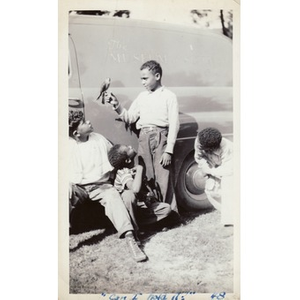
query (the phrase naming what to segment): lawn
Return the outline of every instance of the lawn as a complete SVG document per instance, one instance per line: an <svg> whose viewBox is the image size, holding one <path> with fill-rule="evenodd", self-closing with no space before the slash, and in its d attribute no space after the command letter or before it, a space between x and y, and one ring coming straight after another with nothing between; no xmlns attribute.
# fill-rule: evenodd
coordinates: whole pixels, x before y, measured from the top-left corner
<svg viewBox="0 0 300 300"><path fill-rule="evenodd" d="M145 232L142 241L142 247L149 258L146 262L136 263L129 254L124 239L118 239L115 232L108 232L102 229L74 235L70 235L69 245L70 273L70 294L96 294L105 293L109 294L116 293L122 294L149 293L174 293L185 292L208 293L222 292L233 293L233 271L234 267L233 252L234 246L233 227L225 227L220 224L220 214L217 210L202 214L184 215L185 223L167 231Z"/></svg>

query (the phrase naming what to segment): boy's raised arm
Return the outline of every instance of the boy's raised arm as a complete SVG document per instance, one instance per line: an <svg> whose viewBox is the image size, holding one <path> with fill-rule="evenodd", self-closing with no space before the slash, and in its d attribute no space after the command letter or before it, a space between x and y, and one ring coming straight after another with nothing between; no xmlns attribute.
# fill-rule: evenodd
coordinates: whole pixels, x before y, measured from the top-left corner
<svg viewBox="0 0 300 300"><path fill-rule="evenodd" d="M104 94L104 98L105 102L106 102L112 105L114 110L116 110L117 113L120 114L122 110L122 108L118 100L114 94L110 92L105 92Z"/></svg>
<svg viewBox="0 0 300 300"><path fill-rule="evenodd" d="M109 92L105 92L104 96L105 98L105 102L111 104L113 108L122 120L127 123L133 123L138 119L139 115L139 110L137 106L137 102L135 100L130 106L129 110L125 109L120 103L116 96L113 93Z"/></svg>
<svg viewBox="0 0 300 300"><path fill-rule="evenodd" d="M127 189L131 190L135 193L138 193L140 191L142 183L143 173L143 167L140 165L139 164L136 168L136 173L134 179L127 182L126 185Z"/></svg>

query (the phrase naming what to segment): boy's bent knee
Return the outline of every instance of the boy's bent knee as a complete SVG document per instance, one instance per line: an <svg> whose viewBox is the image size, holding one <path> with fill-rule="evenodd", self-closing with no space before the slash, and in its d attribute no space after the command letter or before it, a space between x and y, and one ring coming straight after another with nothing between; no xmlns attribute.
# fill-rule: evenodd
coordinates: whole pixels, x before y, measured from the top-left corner
<svg viewBox="0 0 300 300"><path fill-rule="evenodd" d="M169 204L165 203L161 203L163 206L163 210L165 215L167 216L171 214L172 210L171 206Z"/></svg>
<svg viewBox="0 0 300 300"><path fill-rule="evenodd" d="M119 193L116 189L112 188L111 188L104 190L101 194L101 198L100 203L105 206L108 205L113 205L119 202L123 203L121 197Z"/></svg>
<svg viewBox="0 0 300 300"><path fill-rule="evenodd" d="M171 206L167 203L159 202L158 203L157 202L153 208L155 212L155 214L164 215L162 216L167 216L171 214L172 210Z"/></svg>
<svg viewBox="0 0 300 300"><path fill-rule="evenodd" d="M134 193L130 190L125 190L121 195L122 198L125 204L129 204L136 203L136 197Z"/></svg>

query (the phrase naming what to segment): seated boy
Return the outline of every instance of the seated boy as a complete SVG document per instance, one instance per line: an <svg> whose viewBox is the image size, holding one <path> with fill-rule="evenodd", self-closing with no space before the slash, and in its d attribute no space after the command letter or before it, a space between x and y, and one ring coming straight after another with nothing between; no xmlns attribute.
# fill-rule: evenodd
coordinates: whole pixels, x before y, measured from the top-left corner
<svg viewBox="0 0 300 300"><path fill-rule="evenodd" d="M113 168L109 163L107 153L111 147L111 143L101 135L93 132L93 128L90 122L85 120L82 112L69 111L69 172L70 188L69 192L70 216L73 208L78 207L92 201L97 201L103 206L105 214L111 222L117 231L119 238L125 238L128 245L129 250L133 257L137 262L146 260L147 256L143 252L138 246L134 237L134 229L128 212L118 192L111 183L110 179ZM99 218L103 218L103 215L99 215Z"/></svg>
<svg viewBox="0 0 300 300"><path fill-rule="evenodd" d="M143 174L144 170L141 162L134 168L134 158L136 154L135 150L130 146L116 144L108 151L108 157L110 164L116 169L116 175L114 183L115 188L119 191L126 206L135 228L136 230L140 229L138 225L143 226L155 223L164 219L171 214L171 207L168 203L160 202L156 199L155 191L148 189L145 185L147 181L143 181L144 176Z"/></svg>
<svg viewBox="0 0 300 300"><path fill-rule="evenodd" d="M215 208L221 211L221 222L225 225L233 225L233 167L233 146L232 142L222 136L219 130L215 128L208 127L199 132L195 141L195 160L198 164L199 167L207 178L205 189L208 199Z"/></svg>

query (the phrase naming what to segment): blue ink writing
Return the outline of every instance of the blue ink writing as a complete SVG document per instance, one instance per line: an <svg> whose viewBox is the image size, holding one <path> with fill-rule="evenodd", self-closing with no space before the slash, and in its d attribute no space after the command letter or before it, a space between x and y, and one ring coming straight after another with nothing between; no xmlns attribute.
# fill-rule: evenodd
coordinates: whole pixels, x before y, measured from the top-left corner
<svg viewBox="0 0 300 300"><path fill-rule="evenodd" d="M167 296L166 294L156 295L150 294L147 299L148 300L167 300Z"/></svg>
<svg viewBox="0 0 300 300"><path fill-rule="evenodd" d="M112 295L108 298L111 300L125 300L128 298L125 296L120 297L116 295Z"/></svg>
<svg viewBox="0 0 300 300"><path fill-rule="evenodd" d="M211 295L211 299L220 300L225 299L225 297L226 293L224 292L220 292L222 293L215 293Z"/></svg>
<svg viewBox="0 0 300 300"><path fill-rule="evenodd" d="M185 300L185 296L191 294L195 294L195 292L190 292L186 293L179 293L175 295L172 296L171 300Z"/></svg>

